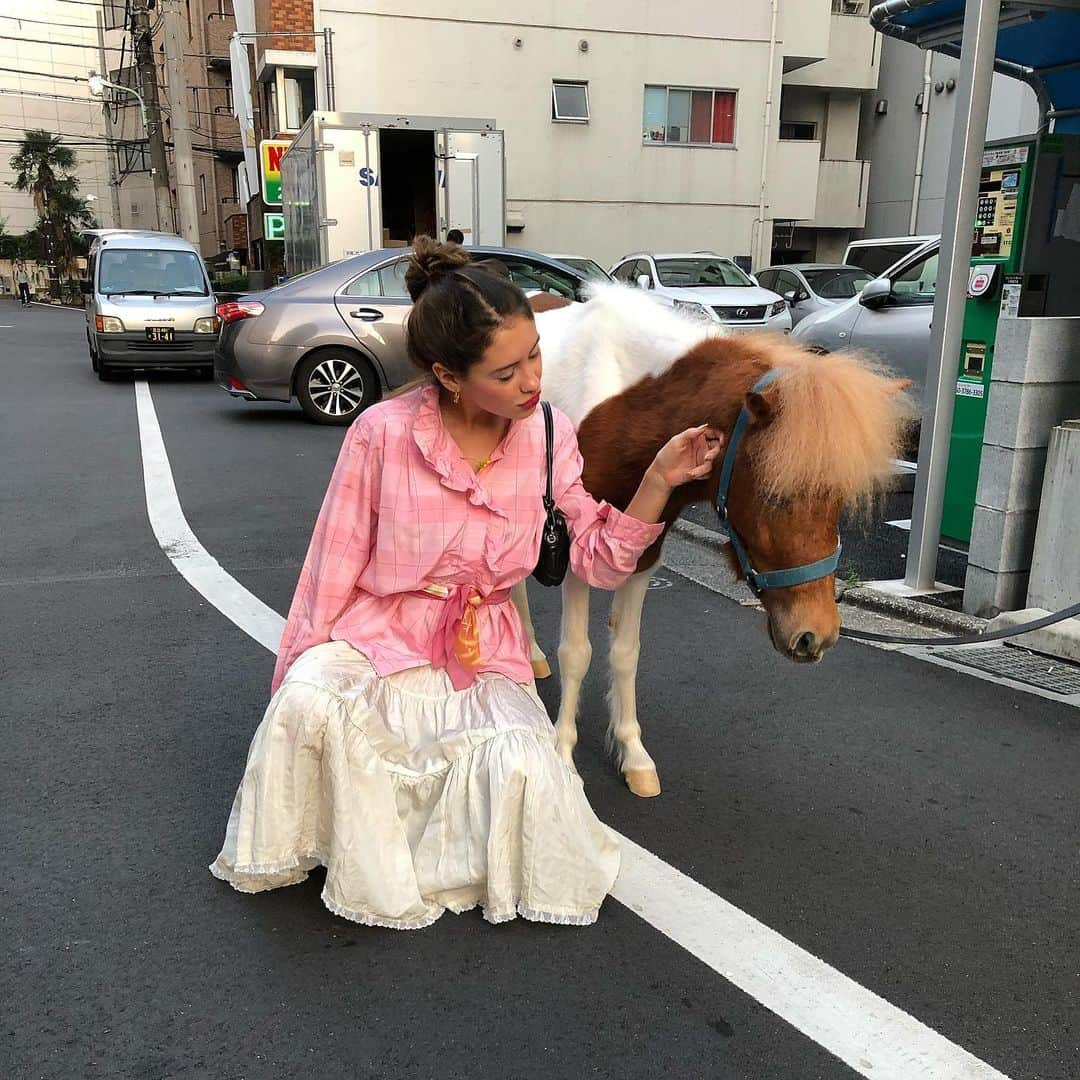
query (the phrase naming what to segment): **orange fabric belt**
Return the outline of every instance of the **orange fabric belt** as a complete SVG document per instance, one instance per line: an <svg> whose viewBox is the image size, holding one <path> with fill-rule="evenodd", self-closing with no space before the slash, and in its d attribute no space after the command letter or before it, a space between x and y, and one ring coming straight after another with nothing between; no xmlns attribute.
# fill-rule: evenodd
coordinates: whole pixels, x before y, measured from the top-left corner
<svg viewBox="0 0 1080 1080"><path fill-rule="evenodd" d="M496 590L484 596L474 587L469 585L447 586L432 584L419 590L423 595L444 601L447 605L436 644L436 666L451 667L451 658L466 672L472 672L481 666L483 659L481 653L477 612L480 606L502 603L510 598L510 589Z"/></svg>

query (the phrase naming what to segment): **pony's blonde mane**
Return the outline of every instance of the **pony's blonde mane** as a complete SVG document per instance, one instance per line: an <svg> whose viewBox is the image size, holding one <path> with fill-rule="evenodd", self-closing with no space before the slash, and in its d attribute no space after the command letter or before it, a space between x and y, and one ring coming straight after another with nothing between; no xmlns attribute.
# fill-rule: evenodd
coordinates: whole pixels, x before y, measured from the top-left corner
<svg viewBox="0 0 1080 1080"><path fill-rule="evenodd" d="M770 366L784 369L765 396L774 402L775 416L747 441L759 485L767 496L783 498L807 494L840 499L845 504L864 505L890 485L894 475L894 463L916 410L910 396L900 390L882 367L854 353L810 354L787 342L776 342L766 353Z"/></svg>

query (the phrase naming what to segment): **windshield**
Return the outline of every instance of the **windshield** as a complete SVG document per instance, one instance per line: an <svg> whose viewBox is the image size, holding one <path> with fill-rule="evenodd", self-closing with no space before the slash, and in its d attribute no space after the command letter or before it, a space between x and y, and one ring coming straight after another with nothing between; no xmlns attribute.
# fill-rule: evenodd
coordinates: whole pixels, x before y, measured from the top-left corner
<svg viewBox="0 0 1080 1080"><path fill-rule="evenodd" d="M656 264L660 282L665 287L722 287L735 286L740 287L753 286L753 281L734 264L720 258L681 258L677 259L657 259Z"/></svg>
<svg viewBox="0 0 1080 1080"><path fill-rule="evenodd" d="M825 299L848 299L860 292L865 284L873 279L873 275L863 269L851 267L837 267L817 270L804 270L803 275L813 292Z"/></svg>
<svg viewBox="0 0 1080 1080"><path fill-rule="evenodd" d="M588 280L604 282L611 282L611 277L599 265L589 258L562 258L558 261L575 269L582 273Z"/></svg>
<svg viewBox="0 0 1080 1080"><path fill-rule="evenodd" d="M142 249L106 249L101 253L99 263L99 291L104 295L179 295L208 296L205 276L199 256L192 252L182 251Z"/></svg>

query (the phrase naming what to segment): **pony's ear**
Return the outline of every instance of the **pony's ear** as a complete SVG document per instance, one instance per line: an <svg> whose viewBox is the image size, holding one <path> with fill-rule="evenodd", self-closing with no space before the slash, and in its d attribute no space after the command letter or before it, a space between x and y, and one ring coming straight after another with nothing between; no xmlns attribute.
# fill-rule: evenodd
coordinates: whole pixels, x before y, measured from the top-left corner
<svg viewBox="0 0 1080 1080"><path fill-rule="evenodd" d="M755 424L765 424L772 420L778 408L778 390L771 385L762 392L751 391L746 394L745 405Z"/></svg>

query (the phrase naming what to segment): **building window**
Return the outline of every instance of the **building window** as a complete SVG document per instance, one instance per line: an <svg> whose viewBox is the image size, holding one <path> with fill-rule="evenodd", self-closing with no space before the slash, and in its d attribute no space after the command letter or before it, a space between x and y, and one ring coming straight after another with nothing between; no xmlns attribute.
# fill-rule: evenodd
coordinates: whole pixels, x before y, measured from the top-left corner
<svg viewBox="0 0 1080 1080"><path fill-rule="evenodd" d="M200 198L201 213L205 215L208 211L207 201L206 182L205 174L200 174L199 180Z"/></svg>
<svg viewBox="0 0 1080 1080"><path fill-rule="evenodd" d="M783 140L806 141L815 141L817 137L817 124L813 122L781 122L779 128L779 138Z"/></svg>
<svg viewBox="0 0 1080 1080"><path fill-rule="evenodd" d="M587 123L590 119L588 95L588 84L583 82L552 81L552 117L553 121Z"/></svg>
<svg viewBox="0 0 1080 1080"><path fill-rule="evenodd" d="M734 146L736 100L735 91L709 90L660 86L645 86L642 137L645 142L705 146Z"/></svg>

